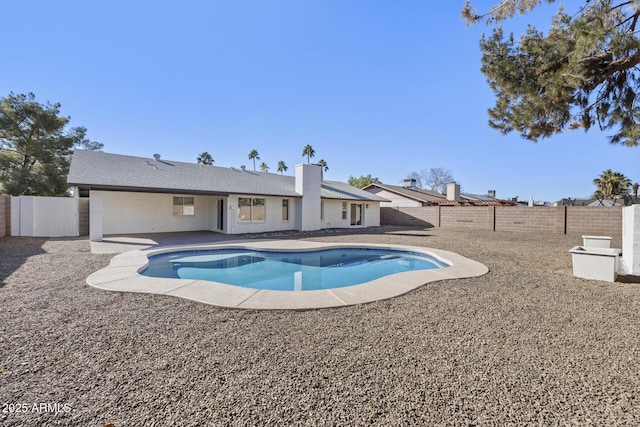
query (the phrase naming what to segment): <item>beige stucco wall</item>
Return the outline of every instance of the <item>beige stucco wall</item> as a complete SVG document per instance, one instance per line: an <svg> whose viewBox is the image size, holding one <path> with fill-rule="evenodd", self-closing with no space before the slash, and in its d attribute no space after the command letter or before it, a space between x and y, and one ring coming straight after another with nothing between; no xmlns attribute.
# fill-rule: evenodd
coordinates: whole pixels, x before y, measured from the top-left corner
<svg viewBox="0 0 640 427"><path fill-rule="evenodd" d="M104 191L92 190L91 198L100 198L102 202L101 217L104 235L161 232L215 230L217 223L216 201L220 197L210 196L194 196L195 216L173 216L173 196L192 196L181 194L164 194ZM224 232L230 234L240 234L292 230L296 230L296 215L299 208L299 198L289 198L289 220L282 220L282 201L285 197L264 196L232 194L224 200ZM347 202L347 219L342 221L342 200L324 200L324 219L321 226L325 228L350 228L351 201ZM239 221L238 216L238 201L240 197L265 197L265 219L261 221ZM361 227L380 226L380 202L356 202L363 205L364 223ZM368 204L369 208L364 207Z"/></svg>
<svg viewBox="0 0 640 427"><path fill-rule="evenodd" d="M385 199L389 200L389 202L380 202L380 206L387 207L417 207L422 206L422 203L383 189L373 187L365 191L370 192L379 196Z"/></svg>
<svg viewBox="0 0 640 427"><path fill-rule="evenodd" d="M195 231L212 229L213 221L212 213L213 207L213 198L209 196L194 196L195 216L173 216L173 196L192 196L180 194L162 194L127 192L92 191L90 196L100 196L102 201L103 234L112 234L144 233L157 232Z"/></svg>
<svg viewBox="0 0 640 427"><path fill-rule="evenodd" d="M234 194L229 196L226 207L227 213L227 224L229 227L226 232L230 234L256 233L261 232L290 230L294 230L296 225L296 202L297 198L275 197L268 197L257 195L242 195ZM238 199L241 197L258 197L266 199L265 217L264 221L240 221L238 218ZM289 199L289 220L282 220L282 199Z"/></svg>
<svg viewBox="0 0 640 427"><path fill-rule="evenodd" d="M363 216L364 224L357 227L374 227L380 225L380 202L359 202L347 201L347 217L344 221L342 218L342 200L336 200L324 199L324 214L322 222L322 228L351 228L350 220L351 216L351 204L353 203L362 204L364 213ZM369 204L369 208L364 207Z"/></svg>

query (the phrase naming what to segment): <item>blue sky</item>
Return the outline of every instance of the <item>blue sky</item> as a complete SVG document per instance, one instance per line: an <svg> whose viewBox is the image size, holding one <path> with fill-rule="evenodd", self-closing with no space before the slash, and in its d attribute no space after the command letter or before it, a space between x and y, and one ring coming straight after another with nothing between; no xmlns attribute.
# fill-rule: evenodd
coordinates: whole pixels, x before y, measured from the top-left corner
<svg viewBox="0 0 640 427"><path fill-rule="evenodd" d="M34 92L39 102L59 102L74 126L86 126L89 139L104 143L106 152L151 157L155 152L170 160L194 161L201 151L211 152L217 166L252 166L246 155L255 148L274 174L279 160L284 160L292 174L295 164L307 161L300 156L304 146L311 143L316 153L314 160L325 159L330 168L325 178L345 181L350 177L371 174L387 184L399 184L408 173L439 166L449 170L467 193L483 194L493 188L499 197L554 201L563 197L589 196L595 189L591 181L607 168L622 172L634 181L640 180L635 171L639 149L609 145L606 135L598 131L572 131L534 144L515 135L504 136L487 126L487 109L493 106L493 97L480 70L479 38L491 30L483 25L468 27L459 16L464 0L447 2L362 0L184 1L179 2L114 0L109 2L24 0L1 2L4 38L1 47L0 94ZM508 23L508 28L518 31L529 23L547 25L556 5ZM484 11L496 2L476 0L473 5Z"/></svg>

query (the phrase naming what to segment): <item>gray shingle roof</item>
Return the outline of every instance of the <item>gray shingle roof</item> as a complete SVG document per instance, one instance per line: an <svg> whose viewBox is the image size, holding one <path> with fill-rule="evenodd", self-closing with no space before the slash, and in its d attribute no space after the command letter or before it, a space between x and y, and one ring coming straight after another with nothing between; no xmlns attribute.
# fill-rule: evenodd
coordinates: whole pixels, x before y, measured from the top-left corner
<svg viewBox="0 0 640 427"><path fill-rule="evenodd" d="M161 159L157 162L152 158L146 158L83 150L76 150L73 155L68 180L69 184L84 188L163 192L184 192L195 193L269 195L289 197L302 197L295 190L295 177L286 175L196 164ZM334 199L380 201L384 199L341 182L323 181L321 197Z"/></svg>

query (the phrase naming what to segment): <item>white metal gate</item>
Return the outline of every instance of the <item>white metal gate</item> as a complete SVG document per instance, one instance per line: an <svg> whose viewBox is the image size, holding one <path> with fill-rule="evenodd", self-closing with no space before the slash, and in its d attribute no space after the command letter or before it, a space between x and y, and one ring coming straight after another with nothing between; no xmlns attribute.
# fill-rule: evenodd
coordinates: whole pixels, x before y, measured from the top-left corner
<svg viewBox="0 0 640 427"><path fill-rule="evenodd" d="M11 236L53 237L79 236L79 216L78 199L70 197L13 196L11 200Z"/></svg>

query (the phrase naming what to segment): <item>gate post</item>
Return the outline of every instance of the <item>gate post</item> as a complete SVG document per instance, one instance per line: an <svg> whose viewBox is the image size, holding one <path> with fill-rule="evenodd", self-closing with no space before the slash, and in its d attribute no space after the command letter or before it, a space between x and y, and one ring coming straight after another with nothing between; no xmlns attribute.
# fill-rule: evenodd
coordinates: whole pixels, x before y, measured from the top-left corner
<svg viewBox="0 0 640 427"><path fill-rule="evenodd" d="M640 275L640 205L632 205L622 208L622 259L619 268L620 272L624 274Z"/></svg>

